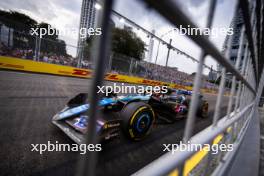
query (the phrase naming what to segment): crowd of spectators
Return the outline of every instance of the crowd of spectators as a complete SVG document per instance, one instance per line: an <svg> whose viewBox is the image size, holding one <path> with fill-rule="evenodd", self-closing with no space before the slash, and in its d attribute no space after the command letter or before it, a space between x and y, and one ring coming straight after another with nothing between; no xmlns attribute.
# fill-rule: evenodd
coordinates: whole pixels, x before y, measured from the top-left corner
<svg viewBox="0 0 264 176"><path fill-rule="evenodd" d="M136 76L143 77L148 79L157 80L161 81L166 82L174 83L187 86L193 86L194 75L188 74L184 72L179 71L176 67L167 67L143 61L139 64L141 68L145 68L137 72L130 73L121 71L117 69L110 71L113 73L128 74L132 74ZM0 43L0 55L5 55L20 58L32 60L54 64L64 65L76 67L77 65L77 59L69 55L63 56L64 55L59 55L55 53L40 52L39 58L34 60L34 51L31 49L11 49L7 47L2 43ZM92 67L92 63L84 60L82 62L82 68L86 68L91 69ZM210 83L205 80L203 86L205 88L212 88L216 86L214 84Z"/></svg>
<svg viewBox="0 0 264 176"><path fill-rule="evenodd" d="M39 61L55 64L62 65L73 66L77 66L77 62L76 59L70 56L56 55L58 54L52 53L40 53L39 60L37 61Z"/></svg>
<svg viewBox="0 0 264 176"><path fill-rule="evenodd" d="M12 50L11 50L5 54L3 55L6 55L18 58L27 59L33 60L34 56L33 50L27 49L14 49Z"/></svg>
<svg viewBox="0 0 264 176"><path fill-rule="evenodd" d="M55 64L64 65L76 67L77 65L77 59L69 55L59 55L55 53L40 52L39 56L36 60L35 57L35 54L33 50L31 49L20 49L16 48L12 49L9 47L8 47L1 42L0 43L0 55L10 56L13 57L20 58L24 59L35 60L42 62L50 63ZM82 68L91 68L91 63L87 62L89 61L84 60L83 62L82 60Z"/></svg>
<svg viewBox="0 0 264 176"><path fill-rule="evenodd" d="M172 67L167 67L147 62L141 62L141 65L146 69L145 74L141 75L144 77L150 79L156 80L173 83L182 85L187 86L193 86L194 79L195 77L195 73L191 74L188 74L184 72L178 70L178 68ZM216 87L216 85L207 81L208 77L204 75L203 74L202 81L202 88L213 89L217 88Z"/></svg>
<svg viewBox="0 0 264 176"><path fill-rule="evenodd" d="M141 62L141 66L142 64L146 70L146 72L145 77L151 79L158 80L166 82L174 83L178 84L191 86L191 85L193 81L193 76L188 74L184 72L179 71L177 68L173 67L167 67L151 63L145 62Z"/></svg>

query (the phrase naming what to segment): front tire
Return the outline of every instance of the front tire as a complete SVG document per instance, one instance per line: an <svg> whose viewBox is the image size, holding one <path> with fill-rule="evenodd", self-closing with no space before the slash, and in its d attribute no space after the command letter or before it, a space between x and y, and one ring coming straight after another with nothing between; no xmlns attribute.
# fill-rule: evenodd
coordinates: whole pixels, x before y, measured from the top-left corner
<svg viewBox="0 0 264 176"><path fill-rule="evenodd" d="M141 140L146 137L149 133L152 127L155 117L155 116L154 112L150 106L145 103L141 102L133 102L126 105L121 112L122 123L122 127L124 132L128 137L129 139L134 140L136 141Z"/></svg>

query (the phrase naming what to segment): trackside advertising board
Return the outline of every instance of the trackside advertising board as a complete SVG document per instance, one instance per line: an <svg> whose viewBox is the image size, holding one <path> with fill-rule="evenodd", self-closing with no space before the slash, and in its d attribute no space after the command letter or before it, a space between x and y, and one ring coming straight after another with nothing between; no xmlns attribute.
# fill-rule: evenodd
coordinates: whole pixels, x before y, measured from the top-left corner
<svg viewBox="0 0 264 176"><path fill-rule="evenodd" d="M0 69L5 69L23 71L28 72L41 73L59 75L65 76L69 76L83 78L91 78L92 76L92 70L88 69L83 69L69 66L65 66L53 64L42 62L38 62L30 60L16 58L3 56L0 56ZM109 73L108 72L105 76L105 80L118 82L122 82L134 84L150 85L155 86L162 85L166 85L169 87L177 89L181 89L192 90L192 87L188 86L178 85L180 84L169 83L153 80L125 75ZM210 90L202 90L208 93L214 93Z"/></svg>

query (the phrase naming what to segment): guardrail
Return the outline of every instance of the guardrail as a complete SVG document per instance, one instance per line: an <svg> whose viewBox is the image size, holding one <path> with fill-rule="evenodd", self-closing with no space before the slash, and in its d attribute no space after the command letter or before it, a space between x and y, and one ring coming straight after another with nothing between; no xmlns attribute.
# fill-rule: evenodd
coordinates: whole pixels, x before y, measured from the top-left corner
<svg viewBox="0 0 264 176"><path fill-rule="evenodd" d="M192 40L202 49L202 52L195 79L194 88L194 94L191 101L190 111L188 115L183 141L185 142L189 141L195 144L204 144L208 143L212 144L212 140L221 133L225 137L231 134L231 138L223 142L230 143L234 144L234 150L221 155L216 167L208 169L209 165L212 160L212 153L207 153L207 161L203 165L202 175L223 175L227 167L239 146L247 128L249 122L254 114L259 101L263 86L263 73L257 87L258 76L257 64L259 59L255 52L261 47L256 45L256 25L254 16L256 7L255 1L252 1L252 10L249 12L249 5L243 1L238 1L235 12L241 8L245 23L241 33L239 51L235 66L230 63L228 59L230 55L232 37L229 38L228 47L225 56L221 55L211 42L204 36L187 36ZM206 55L210 55L223 66L220 86L212 124L208 128L193 136L193 128L195 120L195 115L197 108L198 93L200 89L200 83L202 71L202 66ZM173 154L169 152L133 175L164 175L169 174L184 175L188 175L186 164L188 160L195 152L188 151L184 152L179 151ZM159 2L151 0L144 0L147 4L155 9L168 20L177 27L177 25L196 27L185 15L181 10L177 4L170 0ZM232 79L232 87L226 116L219 120L220 116L220 110L224 89L225 77L227 71L233 74ZM211 27L216 1L211 0L209 10L207 22L207 27ZM238 69L242 61L242 69ZM246 49L243 51L244 44L246 45ZM225 131L230 127L230 132ZM241 56L244 55L243 62ZM233 103L235 105L232 110Z"/></svg>
<svg viewBox="0 0 264 176"><path fill-rule="evenodd" d="M239 53L234 66L229 60L232 37L229 38L228 47L224 55L221 54L205 35L200 35L187 36L203 50L199 60L193 89L194 93L192 97L183 139L185 143L189 142L195 144L213 144L215 139L218 135L222 136L221 142L228 144L234 144L234 150L225 153L220 151L215 167L208 167L213 160L212 153L201 154L194 151L177 151L173 154L170 152L162 156L137 172L133 175L153 176L162 175L186 175L190 173L193 168L188 164L194 155L200 154L207 160L198 163L202 169L200 175L224 175L228 164L230 163L243 138L249 123L256 110L264 84L264 71L259 78L259 65L260 60L263 56L262 50L262 24L257 26L256 20L262 23L263 11L263 2L259 0L247 2L249 1L239 0L236 5L235 12L240 9L243 15L244 23L240 38ZM212 125L193 136L193 131L198 102L198 94L201 88L200 84L205 58L209 55L223 66L222 73ZM107 62L109 50L109 39L110 35L109 21L113 0L104 0L100 22L103 33L95 44L97 48L95 56L97 62L91 90L91 97L90 101L92 106L89 113L90 119L87 143L96 144L95 124L97 116L97 110L98 96L96 93L96 87L101 85L105 69L102 65ZM194 24L182 11L178 4L171 0L162 1L150 0L144 0L148 7L152 8L158 12L176 27L180 25L184 27L197 28ZM96 156L95 152L91 152L80 159L80 166L78 175L95 175L95 162ZM220 119L220 111L223 95L225 91L225 78L227 72L232 74L232 86L226 115ZM210 3L206 27L210 28L213 21L214 13L216 5L216 0L211 0ZM258 5L260 8L256 8L256 1Z"/></svg>

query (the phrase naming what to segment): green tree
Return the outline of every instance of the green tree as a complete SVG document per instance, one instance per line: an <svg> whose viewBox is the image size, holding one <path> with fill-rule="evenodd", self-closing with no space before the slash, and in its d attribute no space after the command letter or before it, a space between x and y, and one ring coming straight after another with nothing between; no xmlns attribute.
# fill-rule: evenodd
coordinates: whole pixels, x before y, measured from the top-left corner
<svg viewBox="0 0 264 176"><path fill-rule="evenodd" d="M112 50L113 52L123 54L127 56L132 57L138 60L142 60L144 58L145 44L134 32L129 30L117 28L115 28L113 29L112 38Z"/></svg>
<svg viewBox="0 0 264 176"><path fill-rule="evenodd" d="M122 54L136 59L138 60L142 60L144 57L145 47L145 43L132 31L124 29L117 28L113 28L112 33L112 51L116 53ZM95 36L90 36L92 37L87 38L86 43L84 47L84 57L85 59L88 58L88 61L91 54L91 48L93 39L94 41Z"/></svg>
<svg viewBox="0 0 264 176"><path fill-rule="evenodd" d="M29 35L31 28L35 28L37 26L37 22L33 19L26 15L15 11L6 11L0 10L0 21L5 25L8 27L13 29L13 47L16 48L28 48L34 46L35 38Z"/></svg>
<svg viewBox="0 0 264 176"><path fill-rule="evenodd" d="M56 33L57 29L56 28L52 28L50 24L42 22L38 25L38 29L43 28L41 29L46 29L48 31L49 28L51 28L54 30L50 32L50 34L47 33L46 35L42 36L41 43L41 52L48 52L55 53L59 55L66 55L66 45L65 41L59 39L58 37L58 33Z"/></svg>
<svg viewBox="0 0 264 176"><path fill-rule="evenodd" d="M91 36L87 38L86 41L84 48L83 54L84 58L84 60L90 60L91 54L92 43L94 38L94 36Z"/></svg>
<svg viewBox="0 0 264 176"><path fill-rule="evenodd" d="M32 28L36 29L37 28L44 28L48 29L49 28L47 27L51 25L47 23L42 23L38 24L35 20L25 14L14 11L6 11L0 10L0 21L6 26L13 29L14 30L13 35L13 48L28 49L34 49L35 47L35 43L36 39L35 36L31 36ZM55 33L52 35L47 35L43 36L41 43L41 52L55 53L61 55L66 55L66 45L65 41L58 39L58 35Z"/></svg>
<svg viewBox="0 0 264 176"><path fill-rule="evenodd" d="M37 26L37 22L33 19L26 15L25 14L14 11L6 11L0 10L0 21L8 27L13 28L13 29L22 33L24 33L29 34L30 30L35 27Z"/></svg>

